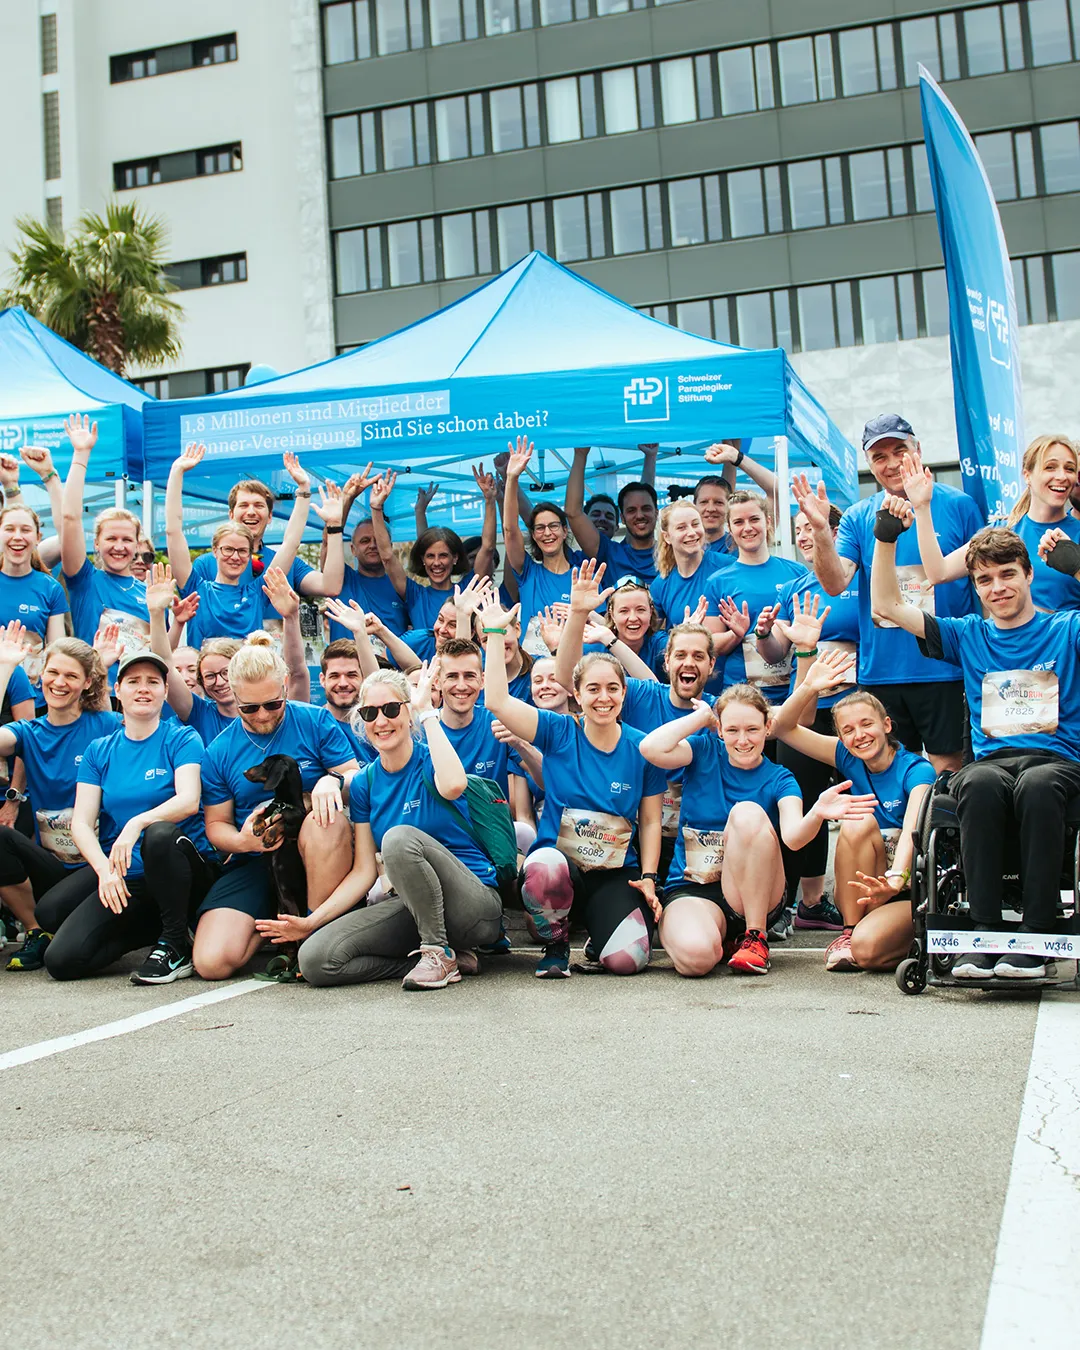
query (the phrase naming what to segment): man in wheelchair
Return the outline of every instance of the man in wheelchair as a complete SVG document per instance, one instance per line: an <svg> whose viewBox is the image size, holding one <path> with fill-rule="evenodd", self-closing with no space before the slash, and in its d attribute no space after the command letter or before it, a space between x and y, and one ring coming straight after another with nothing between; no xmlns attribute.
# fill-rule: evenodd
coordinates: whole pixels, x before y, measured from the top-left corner
<svg viewBox="0 0 1080 1350"><path fill-rule="evenodd" d="M952 777L949 791L957 799L961 854L972 924L976 931L1001 930L1006 841L1018 834L1023 932L1055 932L1068 805L1080 792L1080 611L1049 613L1036 610L1031 597L1032 564L1024 541L1009 529L992 527L981 530L969 541L965 560L969 576L989 617L935 618L932 591L915 605L902 600L895 564L895 540L911 523L910 511L898 518L885 508L878 513L872 575L872 609L875 623L893 623L915 636L925 655L960 666L970 715L973 758ZM972 951L959 954L951 972L956 979L1034 979L1047 975L1043 955Z"/></svg>

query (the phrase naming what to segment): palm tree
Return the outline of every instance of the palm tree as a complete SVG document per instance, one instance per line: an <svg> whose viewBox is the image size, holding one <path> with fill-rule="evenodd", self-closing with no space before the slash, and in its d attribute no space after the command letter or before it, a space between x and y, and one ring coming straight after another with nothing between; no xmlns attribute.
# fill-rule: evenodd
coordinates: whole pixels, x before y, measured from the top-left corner
<svg viewBox="0 0 1080 1350"><path fill-rule="evenodd" d="M163 221L140 211L137 203L110 203L103 214L83 214L70 237L40 221L26 216L16 221L23 238L11 254L15 265L9 288L0 293L0 306L19 306L116 373L122 375L128 361L151 367L176 360L181 350L177 318L183 311L169 293L176 289L164 275L167 232Z"/></svg>

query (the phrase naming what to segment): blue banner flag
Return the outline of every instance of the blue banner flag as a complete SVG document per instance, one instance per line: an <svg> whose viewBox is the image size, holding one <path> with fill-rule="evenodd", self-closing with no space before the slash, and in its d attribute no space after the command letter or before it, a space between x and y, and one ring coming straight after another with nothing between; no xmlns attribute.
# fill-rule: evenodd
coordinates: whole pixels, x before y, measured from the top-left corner
<svg viewBox="0 0 1080 1350"><path fill-rule="evenodd" d="M930 74L920 65L920 99L927 156L945 265L950 315L950 341L955 414L963 488L974 498L989 520L1005 519L1022 490L1023 423L1017 316L1012 270L1000 218L988 178L974 144L959 115Z"/></svg>

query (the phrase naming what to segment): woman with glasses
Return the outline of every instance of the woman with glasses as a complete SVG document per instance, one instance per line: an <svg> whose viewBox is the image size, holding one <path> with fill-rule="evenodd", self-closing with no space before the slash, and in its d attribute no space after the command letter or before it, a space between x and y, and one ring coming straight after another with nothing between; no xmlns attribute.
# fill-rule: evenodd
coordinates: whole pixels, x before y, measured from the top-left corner
<svg viewBox="0 0 1080 1350"><path fill-rule="evenodd" d="M523 632L522 646L531 656L546 656L548 651L540 630L542 612L552 607L557 611L569 605L571 569L584 561L584 554L569 547L569 522L563 508L551 502L539 502L532 509L529 519L530 550L528 554L519 521L519 482L533 454L533 445L524 437L519 437L507 460L503 523L507 559L517 584L520 601L519 621Z"/></svg>
<svg viewBox="0 0 1080 1350"><path fill-rule="evenodd" d="M250 960L261 942L255 921L276 917L268 855L279 845L267 846L254 827L260 823L259 810L270 797L264 784L249 780L245 773L273 755L288 755L299 765L308 812L301 826L298 843L305 871L307 908L317 909L339 884L352 863L352 845L347 816L343 812L343 796L358 765L350 744L328 709L288 700L289 673L269 634L256 631L247 638L229 661L228 676L239 714L208 747L203 765L203 804L208 839L230 861L201 905L194 947L194 967L204 979L226 979Z"/></svg>
<svg viewBox="0 0 1080 1350"><path fill-rule="evenodd" d="M349 801L354 833L353 867L334 893L303 921L260 922L259 929L278 942L306 938L298 953L301 973L311 985L353 984L402 977L405 990L438 990L480 971L474 949L497 941L503 907L492 864L467 829L466 772L431 702L432 683L439 673L438 657L420 673L415 691L398 671L379 671L365 678L354 715L356 730L370 741L378 756L353 778ZM377 880L377 851L394 895L359 908Z"/></svg>

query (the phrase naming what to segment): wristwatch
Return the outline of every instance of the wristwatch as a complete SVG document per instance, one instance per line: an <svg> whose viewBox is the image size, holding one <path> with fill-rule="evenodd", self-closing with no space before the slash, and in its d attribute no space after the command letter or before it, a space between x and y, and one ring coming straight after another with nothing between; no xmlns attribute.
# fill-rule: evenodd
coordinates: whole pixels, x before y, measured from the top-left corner
<svg viewBox="0 0 1080 1350"><path fill-rule="evenodd" d="M345 780L344 775L337 771L332 770L327 770L327 775L337 780L340 788L344 790Z"/></svg>
<svg viewBox="0 0 1080 1350"><path fill-rule="evenodd" d="M13 787L8 787L4 794L5 801L21 803L28 799L28 794L17 790Z"/></svg>

